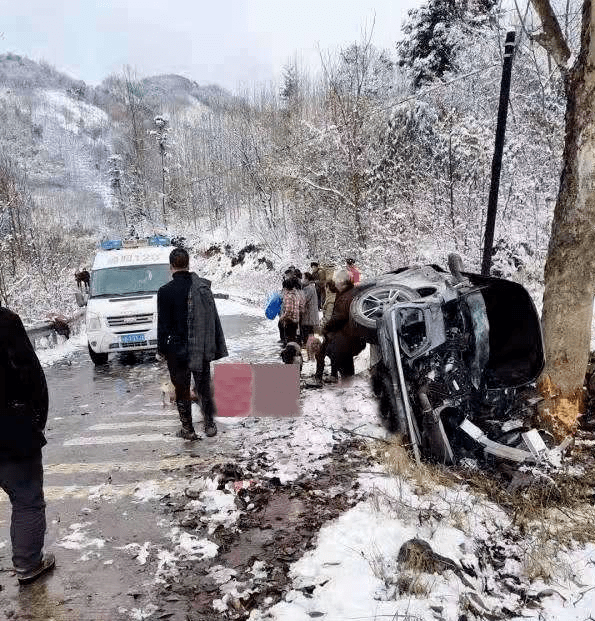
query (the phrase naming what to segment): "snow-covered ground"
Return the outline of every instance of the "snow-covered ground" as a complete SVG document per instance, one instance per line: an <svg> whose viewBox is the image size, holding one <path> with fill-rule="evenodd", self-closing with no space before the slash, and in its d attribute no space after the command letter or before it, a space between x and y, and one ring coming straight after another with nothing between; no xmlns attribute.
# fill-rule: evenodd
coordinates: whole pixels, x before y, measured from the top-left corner
<svg viewBox="0 0 595 621"><path fill-rule="evenodd" d="M595 545L568 541L563 544L537 523L523 533L504 509L473 490L463 475L440 479L430 468L415 466L379 425L365 374L368 353L364 352L356 361L360 374L351 385L302 391L302 415L294 419L219 419L227 431L244 439L237 463L243 466L260 458L268 477L277 477L283 487L310 473L313 477L330 463L333 447L349 436L366 440L373 461L368 470L356 472L359 503L323 526L313 547L291 566L289 587L281 601L250 610L250 621L304 621L317 617L333 621L352 619L429 620L458 621L463 618L559 620L586 620L595 609ZM179 563L212 559L212 577L220 587L213 600L214 614L232 611L231 604L248 597L254 587L235 581L235 569L218 561L218 547L209 536L221 525L233 532L241 515L251 508L240 509L234 499L244 485L228 484L225 490L217 489L216 479L201 478L187 481L193 492L185 507L187 515L198 515L200 523L207 526L206 536L198 536L171 524L171 549L151 549L151 545L131 544L129 552L143 565L151 555L158 560L153 574L157 584L177 577ZM251 350L256 357L273 357L276 323L269 322L242 338L242 351ZM422 540L444 561L427 559L409 565L399 553L403 544L413 539ZM85 345L83 334L51 350L43 350L38 353L46 366ZM216 301L221 314L262 316L262 309L235 299ZM85 523L81 523L57 545L94 549L99 543L92 538L85 539ZM255 581L271 579L265 561L254 569ZM318 493L327 498L347 491L332 487ZM594 518L588 511L569 517L588 521ZM304 376L313 371L313 362L305 363ZM157 489L138 500L159 497ZM143 618L150 618L155 607L145 609Z"/></svg>

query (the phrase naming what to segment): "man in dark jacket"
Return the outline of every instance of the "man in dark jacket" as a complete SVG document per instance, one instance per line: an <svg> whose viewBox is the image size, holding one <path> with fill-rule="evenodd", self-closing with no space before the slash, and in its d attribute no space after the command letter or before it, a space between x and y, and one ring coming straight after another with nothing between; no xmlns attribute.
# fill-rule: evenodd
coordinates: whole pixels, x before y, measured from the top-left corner
<svg viewBox="0 0 595 621"><path fill-rule="evenodd" d="M325 270L320 267L318 262L311 262L311 272L315 285L318 298L318 310L322 310L325 299L326 274Z"/></svg>
<svg viewBox="0 0 595 621"><path fill-rule="evenodd" d="M30 583L55 566L54 554L43 554L46 523L43 484L42 447L47 443L43 432L47 420L48 410L48 393L44 373L19 316L6 308L0 307L0 487L8 494L12 508L11 525L12 561L20 584Z"/></svg>
<svg viewBox="0 0 595 621"><path fill-rule="evenodd" d="M366 343L364 339L358 335L350 319L350 306L355 293L354 286L347 271L339 271L335 276L334 280L337 292L331 317L323 328L323 333L327 340L327 346L326 353L330 358L342 378L347 378L355 375L353 357L361 352L365 347Z"/></svg>
<svg viewBox="0 0 595 621"><path fill-rule="evenodd" d="M167 359L169 373L176 392L176 402L182 426L178 436L188 440L197 440L192 421L190 385L192 375L194 379L196 393L200 397L206 435L210 437L216 435L217 429L214 419L215 408L211 387L210 362L228 355L221 324L210 287L211 283L189 271L189 255L183 248L175 248L170 255L170 268L173 274L173 279L159 289L157 298L158 306L158 352Z"/></svg>

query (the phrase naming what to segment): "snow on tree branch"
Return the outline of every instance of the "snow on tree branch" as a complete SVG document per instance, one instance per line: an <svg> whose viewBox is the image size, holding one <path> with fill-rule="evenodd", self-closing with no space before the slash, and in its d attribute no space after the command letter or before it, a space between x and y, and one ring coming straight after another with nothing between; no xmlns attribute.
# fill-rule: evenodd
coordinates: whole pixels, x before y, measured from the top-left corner
<svg viewBox="0 0 595 621"><path fill-rule="evenodd" d="M303 183L314 189L321 191L328 192L334 194L340 198L348 204L353 205L353 201L349 199L349 197L334 188L330 188L321 186L313 182L306 178L300 178L295 180L302 183Z"/></svg>

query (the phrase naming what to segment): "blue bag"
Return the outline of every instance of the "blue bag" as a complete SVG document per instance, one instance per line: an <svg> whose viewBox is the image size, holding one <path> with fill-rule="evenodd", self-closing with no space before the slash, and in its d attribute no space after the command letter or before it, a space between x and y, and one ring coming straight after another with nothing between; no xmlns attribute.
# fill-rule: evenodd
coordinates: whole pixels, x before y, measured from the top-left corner
<svg viewBox="0 0 595 621"><path fill-rule="evenodd" d="M272 320L280 314L282 306L282 297L279 292L275 292L270 298L265 309L265 315L267 319Z"/></svg>

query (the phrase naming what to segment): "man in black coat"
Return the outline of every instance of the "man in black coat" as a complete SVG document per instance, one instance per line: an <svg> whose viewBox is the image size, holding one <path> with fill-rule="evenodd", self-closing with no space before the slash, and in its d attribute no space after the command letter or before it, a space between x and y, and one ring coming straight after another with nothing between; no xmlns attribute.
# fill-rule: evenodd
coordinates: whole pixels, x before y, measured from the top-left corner
<svg viewBox="0 0 595 621"><path fill-rule="evenodd" d="M326 274L325 270L320 267L318 262L311 262L311 272L315 285L318 298L318 310L322 310L324 303L325 299L326 287Z"/></svg>
<svg viewBox="0 0 595 621"><path fill-rule="evenodd" d="M46 523L43 484L42 447L47 443L43 432L47 420L48 410L48 393L44 373L19 316L6 308L0 307L0 486L8 495L12 506L11 525L12 559L19 583L28 584L55 566L54 554L43 554Z"/></svg>
<svg viewBox="0 0 595 621"><path fill-rule="evenodd" d="M167 359L169 373L176 392L176 402L182 426L178 436L188 440L197 440L192 421L190 383L192 374L194 378L195 390L201 401L206 436L216 436L217 429L214 419L215 408L211 387L210 362L228 355L220 320L211 290L209 281L189 272L189 255L183 248L176 248L170 254L170 266L173 276L172 280L159 289L157 298L158 308L158 353Z"/></svg>

